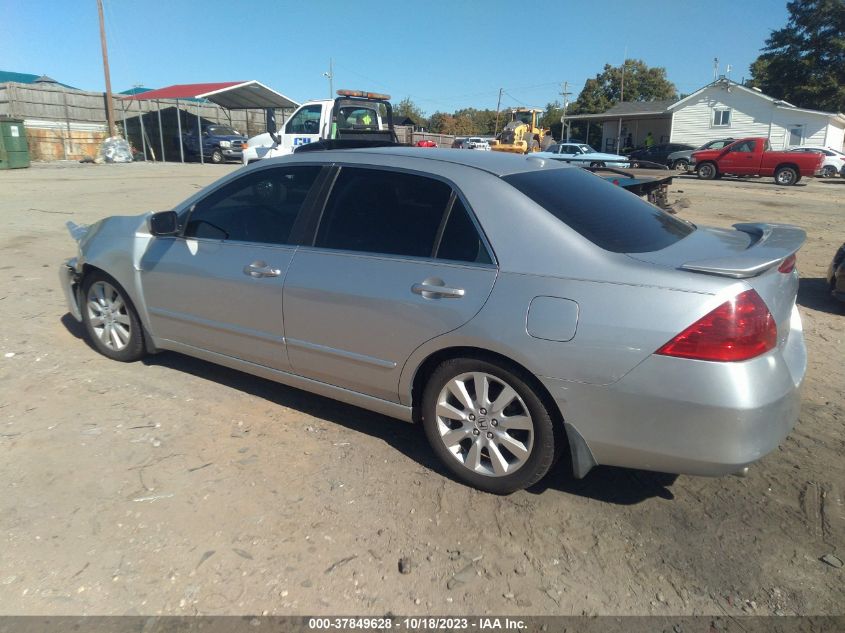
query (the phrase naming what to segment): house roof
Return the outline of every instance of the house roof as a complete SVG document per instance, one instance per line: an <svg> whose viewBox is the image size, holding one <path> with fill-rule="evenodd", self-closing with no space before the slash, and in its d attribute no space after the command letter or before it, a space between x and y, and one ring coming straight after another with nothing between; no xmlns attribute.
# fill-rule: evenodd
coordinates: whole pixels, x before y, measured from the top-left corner
<svg viewBox="0 0 845 633"><path fill-rule="evenodd" d="M25 84L44 83L53 83L70 89L77 90L79 89L56 81L46 75L39 75L0 70L0 83L12 82Z"/></svg>
<svg viewBox="0 0 845 633"><path fill-rule="evenodd" d="M250 81L185 84L179 84L129 95L122 98L133 100L177 99L205 99L228 109L267 108L294 108L300 104L282 94L275 91L255 80Z"/></svg>
<svg viewBox="0 0 845 633"><path fill-rule="evenodd" d="M772 103L774 107L790 111L819 115L845 122L845 114L821 111L803 108L799 108L786 101L774 98L755 88L750 88L726 78L721 78L696 91L684 98L672 104L668 109L673 110L699 95L709 88L717 86L722 86L730 90L738 90L749 94Z"/></svg>
<svg viewBox="0 0 845 633"><path fill-rule="evenodd" d="M656 100L654 101L640 101L624 102L618 103L603 113L574 115L565 117L568 119L584 120L597 119L621 119L649 116L659 116L669 114L669 108L676 102L673 100Z"/></svg>

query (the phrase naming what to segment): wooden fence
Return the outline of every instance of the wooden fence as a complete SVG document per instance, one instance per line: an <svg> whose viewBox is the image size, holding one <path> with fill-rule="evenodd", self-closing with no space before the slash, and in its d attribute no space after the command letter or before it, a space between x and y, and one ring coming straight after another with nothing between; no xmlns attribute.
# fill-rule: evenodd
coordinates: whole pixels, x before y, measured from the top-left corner
<svg viewBox="0 0 845 633"><path fill-rule="evenodd" d="M11 82L0 84L0 115L23 119L25 123L31 158L35 160L78 160L86 156L94 157L107 133L105 94L68 89L56 84L25 84ZM187 100L177 100L143 101L129 100L112 95L116 122L127 138L140 152L146 144L149 159L179 161L178 124L180 118L183 132L197 127L197 113L204 123L225 123L249 137L266 130L264 109L226 110L210 102ZM142 142L140 117L142 117L146 143ZM277 112L277 121L283 121L283 112Z"/></svg>

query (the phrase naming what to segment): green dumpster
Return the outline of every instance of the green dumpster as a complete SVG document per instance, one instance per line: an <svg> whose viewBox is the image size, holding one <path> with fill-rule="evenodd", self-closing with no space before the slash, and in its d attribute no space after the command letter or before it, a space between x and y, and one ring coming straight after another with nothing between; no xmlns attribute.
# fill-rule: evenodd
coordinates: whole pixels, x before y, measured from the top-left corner
<svg viewBox="0 0 845 633"><path fill-rule="evenodd" d="M30 166L30 156L23 121L19 119L0 118L0 170L5 169L24 168Z"/></svg>

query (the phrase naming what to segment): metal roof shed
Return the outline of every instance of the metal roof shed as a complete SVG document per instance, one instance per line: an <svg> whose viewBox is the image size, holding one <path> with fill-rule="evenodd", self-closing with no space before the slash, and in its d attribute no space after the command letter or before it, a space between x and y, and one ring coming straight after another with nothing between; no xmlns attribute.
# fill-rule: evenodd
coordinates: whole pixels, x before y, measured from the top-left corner
<svg viewBox="0 0 845 633"><path fill-rule="evenodd" d="M266 111L278 108L294 108L298 106L297 102L255 80L250 81L185 84L178 84L122 97L127 100L154 100L158 102L162 99L174 99L178 103L180 99L207 100L229 110L238 109L262 109ZM182 145L181 116L179 120L180 154L182 162L184 162L184 149ZM197 105L197 124L198 136L201 136L201 117ZM200 161L204 163L203 152L199 150ZM163 153L163 137L160 139ZM142 131L142 143L144 143L144 135ZM143 131L143 122L141 118L141 125Z"/></svg>

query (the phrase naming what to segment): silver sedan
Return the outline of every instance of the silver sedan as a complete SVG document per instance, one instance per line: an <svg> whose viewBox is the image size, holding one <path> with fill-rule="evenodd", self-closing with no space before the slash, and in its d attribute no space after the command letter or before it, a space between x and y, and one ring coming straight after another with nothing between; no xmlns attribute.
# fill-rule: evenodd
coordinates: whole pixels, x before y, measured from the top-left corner
<svg viewBox="0 0 845 633"><path fill-rule="evenodd" d="M137 216L114 216L87 227L69 225L79 253L60 268L69 308L100 353L123 362L166 349L187 354L421 425L435 453L459 480L490 492L507 493L535 484L562 454L578 478L599 464L703 475L737 473L776 448L795 423L807 357L795 302L798 283L795 255L806 235L794 226L746 223L727 230L699 227L665 213L591 173L550 160L495 153L390 147L374 149L317 151L264 161L221 179L169 211Z"/></svg>

